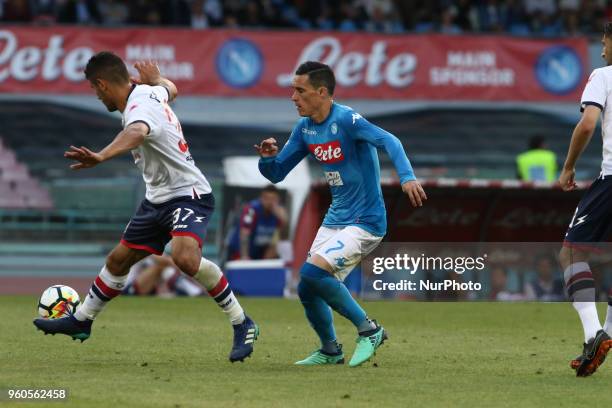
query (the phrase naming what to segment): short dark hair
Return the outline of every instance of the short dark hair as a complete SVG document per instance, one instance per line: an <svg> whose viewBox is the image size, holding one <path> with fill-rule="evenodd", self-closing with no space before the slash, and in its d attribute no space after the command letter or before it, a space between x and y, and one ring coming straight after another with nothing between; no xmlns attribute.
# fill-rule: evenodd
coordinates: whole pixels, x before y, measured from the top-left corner
<svg viewBox="0 0 612 408"><path fill-rule="evenodd" d="M535 135L530 138L529 143L529 149L540 149L544 147L545 140L543 136L539 135Z"/></svg>
<svg viewBox="0 0 612 408"><path fill-rule="evenodd" d="M299 66L295 73L297 75L303 75L307 74L309 81L314 88L318 88L322 86L328 89L328 94L333 95L336 83L333 71L328 65L315 61L306 61Z"/></svg>
<svg viewBox="0 0 612 408"><path fill-rule="evenodd" d="M604 26L604 36L607 37L612 37L612 22L607 22Z"/></svg>
<svg viewBox="0 0 612 408"><path fill-rule="evenodd" d="M278 188L272 184L269 184L262 189L262 193L266 192L277 193L275 194L280 194L280 192Z"/></svg>
<svg viewBox="0 0 612 408"><path fill-rule="evenodd" d="M87 64L84 72L86 77L90 82L94 82L99 79L103 79L113 83L120 84L127 82L130 80L129 74L126 66L122 59L114 53L107 51L102 51L91 57Z"/></svg>

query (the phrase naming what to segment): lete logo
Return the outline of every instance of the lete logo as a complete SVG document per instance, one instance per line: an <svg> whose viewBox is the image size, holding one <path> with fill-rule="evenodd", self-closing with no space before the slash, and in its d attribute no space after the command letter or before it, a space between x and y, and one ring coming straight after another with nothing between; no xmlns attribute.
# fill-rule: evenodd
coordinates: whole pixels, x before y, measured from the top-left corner
<svg viewBox="0 0 612 408"><path fill-rule="evenodd" d="M309 144L308 147L318 161L328 164L336 163L345 160L341 148L340 143L338 140L322 144Z"/></svg>
<svg viewBox="0 0 612 408"><path fill-rule="evenodd" d="M34 46L26 46L19 48L18 39L12 31L0 30L0 83L12 78L18 81L29 81L40 78L46 81L54 81L61 77L74 82L78 82L84 79L83 71L90 57L94 55L94 51L88 47L77 47L69 51L63 49L64 36L58 35L51 35L46 48Z"/></svg>
<svg viewBox="0 0 612 408"><path fill-rule="evenodd" d="M347 88L364 84L369 87L374 87L385 84L395 88L404 88L410 86L414 80L417 66L417 58L414 54L406 52L393 55L387 55L387 42L382 40L373 43L369 52L349 51L344 50L341 42L337 37L325 36L314 40L303 49L291 73L282 74L277 77L277 84L282 87L290 85L293 77L293 73L302 62L309 60L321 61L334 69L337 83Z"/></svg>

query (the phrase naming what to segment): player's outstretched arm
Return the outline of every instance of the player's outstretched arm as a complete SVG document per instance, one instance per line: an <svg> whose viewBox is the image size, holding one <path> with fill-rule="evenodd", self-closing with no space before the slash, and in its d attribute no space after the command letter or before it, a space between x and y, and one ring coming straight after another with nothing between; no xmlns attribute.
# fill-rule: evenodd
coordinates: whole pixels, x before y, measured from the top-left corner
<svg viewBox="0 0 612 408"><path fill-rule="evenodd" d="M134 64L134 68L139 72L139 78L131 77L131 82L138 84L144 84L154 86L162 86L167 89L169 96L168 102L172 101L177 97L178 93L177 88L173 82L166 78L162 77L158 65L151 61L142 61Z"/></svg>
<svg viewBox="0 0 612 408"><path fill-rule="evenodd" d="M277 183L283 180L290 171L308 154L308 150L304 147L299 137L294 128L294 130L287 143L279 153L277 143L274 138L269 138L264 140L259 144L253 146L261 157L258 165L261 174L273 183Z"/></svg>
<svg viewBox="0 0 612 408"><path fill-rule="evenodd" d="M574 129L567 156L563 168L559 177L559 183L564 191L570 191L576 189L576 184L574 179L575 175L575 166L578 159L588 144L596 127L601 111L599 107L591 105L587 105L579 122Z"/></svg>
<svg viewBox="0 0 612 408"><path fill-rule="evenodd" d="M64 153L64 157L74 160L77 162L69 166L74 170L78 170L93 167L118 155L138 147L144 140L149 131L148 126L141 122L136 122L131 124L125 129L119 133L111 143L99 152L94 152L83 146L79 147L71 146L69 150Z"/></svg>
<svg viewBox="0 0 612 408"><path fill-rule="evenodd" d="M357 139L364 140L378 148L384 148L392 161L400 178L400 182L403 192L407 194L413 206L418 207L422 206L427 197L421 185L416 179L411 164L399 139L395 136L381 128L371 123L358 114L353 114L349 117L345 118L345 126L350 133Z"/></svg>

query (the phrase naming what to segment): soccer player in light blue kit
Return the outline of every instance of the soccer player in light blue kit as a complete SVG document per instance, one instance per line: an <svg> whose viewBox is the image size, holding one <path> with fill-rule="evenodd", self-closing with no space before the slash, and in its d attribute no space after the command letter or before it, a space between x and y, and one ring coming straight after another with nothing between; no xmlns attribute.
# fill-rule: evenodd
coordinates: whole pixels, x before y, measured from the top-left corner
<svg viewBox="0 0 612 408"><path fill-rule="evenodd" d="M380 170L376 148L384 148L392 160L399 176L402 189L409 197L413 206L420 206L427 197L416 178L401 143L395 136L372 124L350 108L336 103L332 99L335 86L334 74L330 67L319 62L309 61L299 65L292 82L293 91L292 98L301 117L294 128L287 143L279 153L275 138L269 138L254 146L261 157L259 164L260 172L273 183L280 182L308 153L321 163L332 194L332 203L312 245L307 259L301 269L298 293L307 318L321 340L321 348L295 364L302 365L341 364L345 361L342 347L337 341L330 307L353 323L359 334L355 351L349 363L352 368L369 360L387 337L386 330L374 320L370 320L342 283L351 270L368 254L378 246L386 232L386 214L380 184Z"/></svg>

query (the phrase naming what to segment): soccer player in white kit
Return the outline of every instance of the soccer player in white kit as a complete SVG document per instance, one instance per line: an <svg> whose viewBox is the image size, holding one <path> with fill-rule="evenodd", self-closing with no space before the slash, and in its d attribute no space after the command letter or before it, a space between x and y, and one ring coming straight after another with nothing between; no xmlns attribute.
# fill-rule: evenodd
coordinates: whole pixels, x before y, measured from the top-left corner
<svg viewBox="0 0 612 408"><path fill-rule="evenodd" d="M576 375L582 377L592 375L604 361L607 354L612 345L612 293L609 294L606 320L602 328L597 312L595 283L588 263L589 252L598 250L597 244L607 239L612 231L612 60L612 23L608 22L604 29L602 56L606 62L606 67L595 69L590 76L581 98L581 106L582 116L573 133L567 157L559 178L560 184L564 191L571 191L577 187L574 180L576 162L591 138L601 114L602 120L603 157L601 173L580 201L568 228L560 255L560 262L563 269L566 288L569 297L580 318L584 332L583 353L571 361L569 366L576 371Z"/></svg>
<svg viewBox="0 0 612 408"><path fill-rule="evenodd" d="M183 136L180 123L168 104L177 97L176 85L162 77L156 64L149 62L135 63L140 78L131 78L122 59L111 52L100 52L90 59L85 70L85 75L98 97L111 112L118 110L122 113L123 129L110 144L99 152L94 152L85 147L71 146L64 156L75 161L70 167L75 170L90 168L131 150L135 163L141 169L146 185L146 197L128 224L120 242L107 257L106 262L82 304L73 315L55 320L35 319L34 324L46 333L61 333L83 341L90 337L92 322L106 304L124 289L130 267L151 254L161 255L166 244L171 240L172 259L179 269L199 281L228 316L234 330L234 343L229 357L230 361L242 361L252 353L259 330L256 324L246 315L218 266L203 257L201 247L209 220L214 208L214 199L209 182L196 166Z"/></svg>

